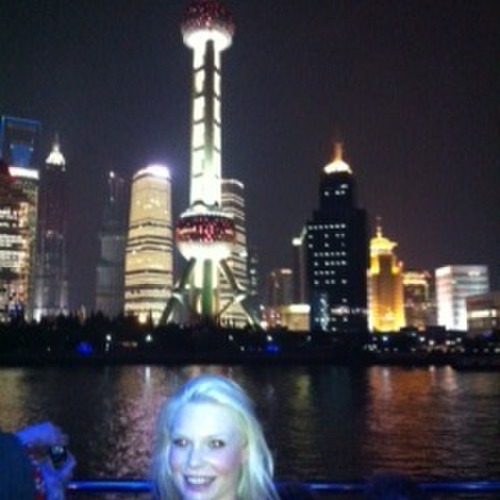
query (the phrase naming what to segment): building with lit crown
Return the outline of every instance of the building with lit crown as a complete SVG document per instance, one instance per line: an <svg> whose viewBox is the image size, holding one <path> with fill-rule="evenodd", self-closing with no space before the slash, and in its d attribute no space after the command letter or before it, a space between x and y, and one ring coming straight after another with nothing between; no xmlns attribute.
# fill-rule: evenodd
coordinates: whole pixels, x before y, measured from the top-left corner
<svg viewBox="0 0 500 500"><path fill-rule="evenodd" d="M228 263L237 237L234 218L222 208L221 187L221 53L231 45L235 27L231 14L221 2L214 0L194 0L187 7L181 25L183 41L193 52L193 65L191 121L190 189L189 206L180 216L175 226L175 236L177 247L187 262L186 267L164 312L162 323L172 320L174 309L182 309L187 322L194 323L219 323L225 310L237 303L241 303L243 310L247 311L242 302L246 296L246 291L235 277ZM228 304L221 304L219 290L221 276L225 276L231 288L232 296ZM248 321L252 323L253 317L248 313Z"/></svg>
<svg viewBox="0 0 500 500"><path fill-rule="evenodd" d="M154 325L159 322L166 303L171 295L173 283L173 252L170 173L166 167L159 165L150 165L135 173L132 181L129 223L125 257L125 281L124 308L126 314L136 316L142 324L151 321Z"/></svg>
<svg viewBox="0 0 500 500"><path fill-rule="evenodd" d="M334 159L323 168L320 184L319 209L314 211L312 219L306 224L306 254L307 294L310 306L310 328L315 331L354 333L367 330L367 290L366 271L368 264L368 240L366 211L357 206L354 180L351 168L343 159L342 143L336 142L334 150Z"/></svg>
<svg viewBox="0 0 500 500"><path fill-rule="evenodd" d="M96 273L96 287L95 310L100 312L109 317L115 317L124 312L124 278L125 252L127 237L127 221L129 194L129 183L114 171L109 171L107 179L107 187L102 220L99 235L100 250Z"/></svg>
<svg viewBox="0 0 500 500"><path fill-rule="evenodd" d="M489 293L489 275L487 266L479 265L450 265L441 267L435 270L437 313L438 324L445 327L450 330L467 331L467 310L466 301L467 297Z"/></svg>
<svg viewBox="0 0 500 500"><path fill-rule="evenodd" d="M45 168L41 171L39 197L37 249L35 280L34 317L38 320L44 317L52 317L62 314L67 314L69 309L68 298L69 289L68 278L67 241L68 188L66 166L66 161L61 151L58 137L56 136L50 153L45 162Z"/></svg>
<svg viewBox="0 0 500 500"><path fill-rule="evenodd" d="M405 326L405 320L403 286L403 264L398 260L393 248L398 244L383 236L380 223L377 228L376 236L370 240L370 267L368 271L369 326L371 331L390 332L396 332Z"/></svg>
<svg viewBox="0 0 500 500"><path fill-rule="evenodd" d="M23 232L28 251L28 269L26 274L23 273L23 281L16 297L17 307L27 319L32 319L34 306L35 271L38 205L39 176L38 160L41 125L39 121L28 119L3 116L1 121L0 136L2 156L7 165L14 184L24 193L28 202L27 221L28 233Z"/></svg>

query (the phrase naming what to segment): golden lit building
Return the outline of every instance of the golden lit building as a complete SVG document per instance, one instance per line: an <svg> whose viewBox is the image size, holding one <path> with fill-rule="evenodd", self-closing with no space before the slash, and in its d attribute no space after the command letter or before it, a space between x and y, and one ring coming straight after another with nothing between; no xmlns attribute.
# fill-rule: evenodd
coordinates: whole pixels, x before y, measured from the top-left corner
<svg viewBox="0 0 500 500"><path fill-rule="evenodd" d="M134 175L132 183L129 225L125 258L125 313L134 315L143 323L151 320L154 325L158 323L167 302L171 295L173 284L173 251L170 174L166 167L158 165L151 165L140 170Z"/></svg>
<svg viewBox="0 0 500 500"><path fill-rule="evenodd" d="M372 331L381 331L385 332L398 331L405 326L405 318L403 294L403 263L397 260L394 249L398 244L383 236L380 223L377 227L377 235L370 240L370 267L368 271L369 326Z"/></svg>

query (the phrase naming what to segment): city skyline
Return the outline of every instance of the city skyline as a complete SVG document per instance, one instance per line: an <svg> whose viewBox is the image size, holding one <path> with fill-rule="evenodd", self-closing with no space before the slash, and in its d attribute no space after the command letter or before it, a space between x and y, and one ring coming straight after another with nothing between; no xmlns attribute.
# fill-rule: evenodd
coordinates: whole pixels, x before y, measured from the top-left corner
<svg viewBox="0 0 500 500"><path fill-rule="evenodd" d="M272 269L292 265L292 238L298 234L312 210L316 209L321 168L330 160L334 140L339 133L345 144L346 159L356 173L360 205L368 211L373 229L377 215L382 217L384 228L398 243L398 255L407 268L433 269L450 264L484 264L489 266L492 290L499 287L498 235L500 231L498 203L500 136L499 72L493 67L500 54L500 7L445 0L431 6L415 0L402 4L391 0L379 6L341 1L287 2L286 6L265 6L238 0L225 0L235 19L237 35L232 48L224 57L224 175L243 180L246 194L248 244L259 249L262 277ZM107 172L114 169L127 178L141 165L156 161L167 164L172 174L174 217L187 205L189 181L189 128L190 62L179 30L182 13L188 2L183 0L139 7L112 0L74 4L57 0L27 0L2 7L8 22L0 36L3 49L0 62L4 77L0 83L0 114L42 121L43 138L39 161L40 169L56 131L66 156L71 198L69 246L73 303L92 304L103 195Z"/></svg>

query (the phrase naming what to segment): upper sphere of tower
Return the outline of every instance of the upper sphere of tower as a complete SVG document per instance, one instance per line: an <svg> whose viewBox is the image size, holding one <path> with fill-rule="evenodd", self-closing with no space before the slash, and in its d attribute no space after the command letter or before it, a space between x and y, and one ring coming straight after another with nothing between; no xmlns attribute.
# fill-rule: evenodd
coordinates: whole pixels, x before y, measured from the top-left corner
<svg viewBox="0 0 500 500"><path fill-rule="evenodd" d="M231 13L224 4L216 0L194 0L185 10L181 24L181 29L183 36L184 43L191 48L195 48L199 43L204 43L208 40L214 41L215 45L218 50L223 50L230 46L233 35L235 31L235 27Z"/></svg>

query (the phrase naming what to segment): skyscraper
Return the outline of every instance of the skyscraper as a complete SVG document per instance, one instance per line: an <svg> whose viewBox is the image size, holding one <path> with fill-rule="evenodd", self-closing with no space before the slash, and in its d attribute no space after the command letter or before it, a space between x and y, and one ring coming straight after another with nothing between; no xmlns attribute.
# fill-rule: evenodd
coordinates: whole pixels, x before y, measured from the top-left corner
<svg viewBox="0 0 500 500"><path fill-rule="evenodd" d="M184 43L193 50L193 73L191 143L190 196L188 209L182 213L176 225L176 243L181 254L189 263L164 312L163 322L169 321L176 305L183 306L191 321L215 323L220 321L222 312L228 307L220 302L219 290L220 274L224 275L231 287L233 303L241 302L245 297L245 291L237 281L228 264L236 238L235 222L233 217L222 209L221 196L221 53L231 45L234 32L234 25L231 14L223 4L215 0L195 0L187 7L181 26Z"/></svg>
<svg viewBox="0 0 500 500"><path fill-rule="evenodd" d="M398 331L405 326L403 291L403 264L398 261L393 249L398 245L382 235L382 227L378 223L376 236L371 239L370 246L370 267L368 272L369 320L370 330L384 332L393 332Z"/></svg>
<svg viewBox="0 0 500 500"><path fill-rule="evenodd" d="M438 318L438 324L445 327L450 330L454 330L467 331L467 317L466 298L477 295L485 294L489 292L489 275L487 266L477 265L450 265L439 268L435 270L436 287L436 295Z"/></svg>
<svg viewBox="0 0 500 500"><path fill-rule="evenodd" d="M404 271L403 278L405 318L406 326L416 328L421 330L427 327L436 325L434 282L433 276L430 272L423 270L410 270Z"/></svg>
<svg viewBox="0 0 500 500"><path fill-rule="evenodd" d="M124 311L124 288L125 252L127 237L127 222L129 190L125 179L113 171L109 171L107 179L107 189L99 238L100 244L100 256L97 267L96 286L96 296L95 309L110 317L115 317Z"/></svg>
<svg viewBox="0 0 500 500"><path fill-rule="evenodd" d="M25 239L23 244L27 244L28 258L28 270L23 276L23 282L22 286L23 294L22 298L18 296L19 307L23 309L23 314L29 319L33 317L34 299L36 244L38 204L39 175L38 162L38 149L41 127L40 122L28 119L3 116L1 121L0 138L3 159L8 165L10 174L13 179L13 184L18 187L26 196L28 204L27 220L26 224L28 229L27 233L23 233Z"/></svg>
<svg viewBox="0 0 500 500"><path fill-rule="evenodd" d="M283 312L293 304L293 271L288 268L274 268L268 275L266 279L266 288L265 293L264 306L261 312L264 325L270 328L285 326L283 319Z"/></svg>
<svg viewBox="0 0 500 500"><path fill-rule="evenodd" d="M6 116L2 116L0 132L0 139L2 156L7 165L31 169L36 169L37 165L41 126L40 122L36 120Z"/></svg>
<svg viewBox="0 0 500 500"><path fill-rule="evenodd" d="M158 165L150 165L135 173L132 184L129 224L125 258L125 313L134 315L143 323L151 320L153 324L157 324L171 293L173 284L173 253L170 174L166 167Z"/></svg>
<svg viewBox="0 0 500 500"><path fill-rule="evenodd" d="M45 169L41 171L39 198L37 250L37 263L35 275L35 296L34 317L38 320L44 316L55 316L68 312L68 273L66 247L67 241L67 184L66 161L60 149L58 137L56 136L52 149L45 163Z"/></svg>
<svg viewBox="0 0 500 500"><path fill-rule="evenodd" d="M368 264L368 244L366 211L357 206L354 180L350 166L343 160L342 143L335 143L333 161L325 166L322 173L320 184L319 209L314 211L312 219L306 224L307 237L306 260L308 297L310 305L310 325L312 330L331 332L354 332L365 331L367 327L367 290L366 271Z"/></svg>
<svg viewBox="0 0 500 500"><path fill-rule="evenodd" d="M230 256L227 260L228 265L241 288L248 292L248 259L245 214L245 207L244 184L236 179L221 179L221 199L222 209L227 213L232 216L234 221L236 238ZM230 307L224 310L225 305L232 303L233 291L231 286L226 277L222 276L220 281L219 294L221 307L223 311L221 315L222 322L241 327L245 326L247 322L247 315L244 309L237 303Z"/></svg>
<svg viewBox="0 0 500 500"><path fill-rule="evenodd" d="M27 196L19 187L15 185L6 163L1 160L0 167L0 322L4 322L24 318L24 313L30 269L30 249L28 242L30 229L29 225L30 203Z"/></svg>
<svg viewBox="0 0 500 500"><path fill-rule="evenodd" d="M305 226L298 237L293 238L292 242L293 252L293 303L298 304L304 304L308 302L307 293L307 272L306 268L307 232Z"/></svg>

